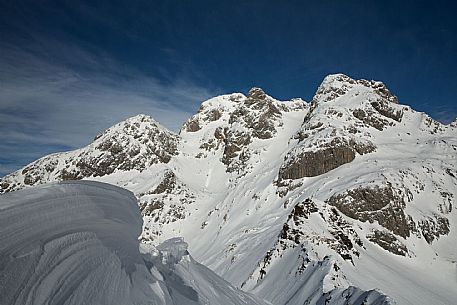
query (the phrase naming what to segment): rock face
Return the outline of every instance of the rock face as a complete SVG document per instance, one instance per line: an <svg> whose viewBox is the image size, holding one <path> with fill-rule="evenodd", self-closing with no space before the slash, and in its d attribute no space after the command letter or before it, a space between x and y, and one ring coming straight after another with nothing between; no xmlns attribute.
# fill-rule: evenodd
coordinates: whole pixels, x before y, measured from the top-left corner
<svg viewBox="0 0 457 305"><path fill-rule="evenodd" d="M436 239L444 235L448 235L450 231L449 224L449 220L445 217L435 214L434 217L429 217L428 219L420 221L419 226L422 234L427 242L430 244Z"/></svg>
<svg viewBox="0 0 457 305"><path fill-rule="evenodd" d="M275 123L274 125L275 120L281 117L281 112L275 104L273 100L265 94L261 88L252 88L249 92L245 104L247 107L247 111L241 111L244 115L243 120L245 123L247 128L253 130L253 136L260 139L270 139L276 132ZM252 110L261 112L257 115L254 115ZM234 116L232 122L240 120Z"/></svg>
<svg viewBox="0 0 457 305"><path fill-rule="evenodd" d="M88 146L77 151L47 156L0 180L3 193L50 181L77 178L97 180L128 188L137 196L144 223L140 239L143 244L157 244L169 238L184 236L191 254L232 284L278 305L327 304L387 304L396 302L401 305L452 304L457 297L453 273L440 270L454 270L455 247L448 246L457 243L455 198L457 194L457 130L455 124L444 125L398 102L396 97L380 82L353 79L338 73L325 78L310 103L300 100L278 101L257 87L245 94L237 93L216 97L202 103L200 109L184 125L178 135L165 130L151 119L139 117L121 123L110 129Z"/></svg>
<svg viewBox="0 0 457 305"><path fill-rule="evenodd" d="M393 234L386 232L382 231L374 230L373 234L368 236L368 239L372 242L376 243L384 249L392 253L398 255L405 256L409 253L405 245L400 242Z"/></svg>
<svg viewBox="0 0 457 305"><path fill-rule="evenodd" d="M410 230L414 230L414 223L409 220L403 211L406 205L402 198L395 194L390 186L380 187L376 185L372 188L366 187L361 187L350 190L343 194L336 194L329 198L327 203L338 208L344 215L363 222L368 221L372 223L376 220L380 225L396 234L405 238L410 236Z"/></svg>
<svg viewBox="0 0 457 305"><path fill-rule="evenodd" d="M304 177L311 177L318 176L349 162L353 161L355 157L355 152L351 149L347 147L335 147L321 150L314 152L306 152L299 156L297 161L291 163L285 168L280 171L279 176L282 179L296 179Z"/></svg>

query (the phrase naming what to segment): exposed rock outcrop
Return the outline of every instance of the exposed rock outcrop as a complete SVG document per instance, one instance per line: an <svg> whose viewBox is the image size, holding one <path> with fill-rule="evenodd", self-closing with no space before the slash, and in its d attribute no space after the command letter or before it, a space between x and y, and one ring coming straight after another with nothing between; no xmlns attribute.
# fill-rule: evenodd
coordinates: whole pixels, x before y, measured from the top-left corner
<svg viewBox="0 0 457 305"><path fill-rule="evenodd" d="M425 220L419 221L419 227L426 241L430 244L436 239L438 239L440 236L449 234L450 230L449 226L449 221L447 218L439 216L440 215L435 215L435 217L431 217Z"/></svg>
<svg viewBox="0 0 457 305"><path fill-rule="evenodd" d="M357 153L361 155L372 152L376 149L372 143L368 142L357 142L353 140L346 141L347 139L335 137L331 142L322 144L321 148L314 150L299 152L293 152L296 154L292 157L286 155L286 161L281 167L278 175L280 179L297 179L305 177L314 177L328 172L340 166L353 161Z"/></svg>
<svg viewBox="0 0 457 305"><path fill-rule="evenodd" d="M280 179L296 179L304 177L311 177L323 174L344 164L351 162L355 157L355 153L351 148L345 147L336 147L334 148L328 148L314 152L306 152L298 156L297 161L290 163L287 167L281 168L279 175Z"/></svg>
<svg viewBox="0 0 457 305"><path fill-rule="evenodd" d="M372 242L377 244L384 249L394 254L402 256L406 256L408 253L408 251L405 245L398 240L394 235L388 232L376 230L374 230L373 234L367 236L368 239Z"/></svg>
<svg viewBox="0 0 457 305"><path fill-rule="evenodd" d="M396 234L405 238L410 236L411 231L415 226L413 221L405 214L404 209L406 205L402 198L395 194L393 190L390 186L381 187L377 186L371 187L361 187L349 190L341 194L336 194L330 197L327 201L328 204L337 207L343 214L354 219L364 222L368 221L372 223L376 221L385 228Z"/></svg>

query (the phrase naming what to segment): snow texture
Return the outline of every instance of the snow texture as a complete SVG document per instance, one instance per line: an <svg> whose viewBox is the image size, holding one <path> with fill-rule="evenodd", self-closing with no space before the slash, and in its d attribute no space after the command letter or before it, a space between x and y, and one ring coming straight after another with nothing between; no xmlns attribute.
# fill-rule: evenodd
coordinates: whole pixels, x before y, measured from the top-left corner
<svg viewBox="0 0 457 305"><path fill-rule="evenodd" d="M129 191L110 185L97 182L81 181L45 185L3 195L0 199L0 304L54 304L59 305L80 304L124 304L260 304L266 304L258 299L238 290L206 268L195 262L189 255L186 244L180 238L165 242L156 249L152 246L145 246L139 251L138 237L141 233L142 221L134 195Z"/></svg>

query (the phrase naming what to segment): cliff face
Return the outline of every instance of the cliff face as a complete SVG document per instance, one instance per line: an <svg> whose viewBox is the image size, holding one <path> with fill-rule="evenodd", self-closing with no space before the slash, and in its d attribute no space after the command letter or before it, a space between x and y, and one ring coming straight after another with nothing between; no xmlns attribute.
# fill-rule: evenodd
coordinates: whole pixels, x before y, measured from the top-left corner
<svg viewBox="0 0 457 305"><path fill-rule="evenodd" d="M128 188L138 198L144 221L141 242L156 244L171 237L184 236L193 255L232 284L277 304L339 304L341 295L352 300L360 298L372 305L380 294L375 288L392 297L379 300L401 304L446 304L457 298L452 282L455 274L442 270L454 270L455 250L448 246L457 242L455 199L457 195L457 130L455 124L444 125L404 105L380 82L353 79L341 74L326 76L310 103L300 100L278 101L259 88L253 88L246 95L237 93L216 97L202 103L200 109L184 124L178 136L168 131L149 118L142 116L130 119L109 129L90 145L77 151L47 156L2 179L0 184L3 193L37 184L70 178L98 180Z"/></svg>
<svg viewBox="0 0 457 305"><path fill-rule="evenodd" d="M298 156L297 160L292 162L280 171L279 176L280 179L296 179L306 177L311 177L318 176L349 162L353 161L355 157L355 152L350 148L346 146L340 147L330 147L314 152L306 152Z"/></svg>

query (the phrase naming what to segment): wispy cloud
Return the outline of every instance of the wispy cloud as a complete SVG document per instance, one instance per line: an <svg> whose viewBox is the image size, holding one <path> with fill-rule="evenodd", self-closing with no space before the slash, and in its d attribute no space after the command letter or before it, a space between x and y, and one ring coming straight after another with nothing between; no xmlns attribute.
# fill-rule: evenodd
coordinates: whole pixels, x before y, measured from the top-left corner
<svg viewBox="0 0 457 305"><path fill-rule="evenodd" d="M162 124L172 130L177 131L185 120L197 109L200 103L215 93L186 79L178 79L171 83L163 83L158 79L131 67L125 66L100 52L94 52L79 47L64 45L57 42L46 42L46 49L42 49L38 44L26 49L0 42L1 53L0 64L0 148L2 152L0 159L0 176L23 165L37 157L49 153L53 146L56 151L63 148L72 149L87 144L97 133L126 118L141 113L149 114ZM25 148L31 158L18 158Z"/></svg>
<svg viewBox="0 0 457 305"><path fill-rule="evenodd" d="M451 122L455 121L457 117L457 113L455 111L449 110L439 110L437 111L433 111L431 114L432 117L442 123L446 124L450 124Z"/></svg>

